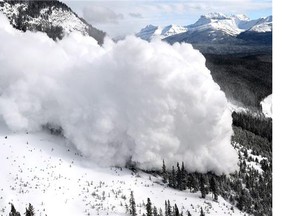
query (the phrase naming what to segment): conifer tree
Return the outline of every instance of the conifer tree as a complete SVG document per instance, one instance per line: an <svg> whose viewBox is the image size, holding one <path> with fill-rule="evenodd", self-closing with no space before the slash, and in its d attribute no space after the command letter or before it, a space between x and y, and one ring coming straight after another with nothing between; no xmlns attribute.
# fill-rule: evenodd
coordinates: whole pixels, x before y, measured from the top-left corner
<svg viewBox="0 0 288 216"><path fill-rule="evenodd" d="M130 207L129 210L130 215L135 216L137 215L136 210L136 205L134 197L134 194L132 190L130 194L129 207Z"/></svg>
<svg viewBox="0 0 288 216"><path fill-rule="evenodd" d="M202 207L201 206L200 215L201 216L205 216L205 214Z"/></svg>
<svg viewBox="0 0 288 216"><path fill-rule="evenodd" d="M159 216L163 216L163 213L161 207L159 210Z"/></svg>
<svg viewBox="0 0 288 216"><path fill-rule="evenodd" d="M219 189L218 183L214 177L212 177L210 181L210 187L212 194L213 192L213 197L214 201L218 201Z"/></svg>
<svg viewBox="0 0 288 216"><path fill-rule="evenodd" d="M174 216L180 216L179 210L176 204L175 203L174 210Z"/></svg>
<svg viewBox="0 0 288 216"><path fill-rule="evenodd" d="M152 206L150 198L147 198L146 211L146 216L153 216L152 210Z"/></svg>
<svg viewBox="0 0 288 216"><path fill-rule="evenodd" d="M169 186L173 188L177 187L176 186L176 177L175 170L174 166L172 166L172 170L171 174L169 178Z"/></svg>
<svg viewBox="0 0 288 216"><path fill-rule="evenodd" d="M163 181L165 183L167 183L167 172L165 162L163 159L162 171Z"/></svg>
<svg viewBox="0 0 288 216"><path fill-rule="evenodd" d="M181 190L182 178L181 174L181 170L178 162L177 161L177 165L176 178L176 188L180 190Z"/></svg>
<svg viewBox="0 0 288 216"><path fill-rule="evenodd" d="M206 177L205 179L203 175L201 175L200 180L200 184L201 198L205 198L207 194L207 186L206 183L207 185Z"/></svg>
<svg viewBox="0 0 288 216"><path fill-rule="evenodd" d="M172 211L170 203L170 202L168 199L167 206L167 216L172 216Z"/></svg>
<svg viewBox="0 0 288 216"><path fill-rule="evenodd" d="M191 211L187 211L187 216L192 216L190 212Z"/></svg>
<svg viewBox="0 0 288 216"><path fill-rule="evenodd" d="M196 178L194 173L191 173L188 178L187 185L187 186L190 190L190 192L194 191L195 192L199 190L199 184L197 178Z"/></svg>
<svg viewBox="0 0 288 216"><path fill-rule="evenodd" d="M186 179L187 177L187 173L185 169L184 162L182 162L181 171L181 186L180 190L186 190L187 183Z"/></svg>
<svg viewBox="0 0 288 216"><path fill-rule="evenodd" d="M153 216L158 216L158 212L156 206L154 206L153 209Z"/></svg>
<svg viewBox="0 0 288 216"><path fill-rule="evenodd" d="M11 210L9 214L9 216L21 216L19 212L17 212L13 204L11 202Z"/></svg>
<svg viewBox="0 0 288 216"><path fill-rule="evenodd" d="M165 201L165 213L164 211L165 215L166 216L168 216L168 205L166 199Z"/></svg>

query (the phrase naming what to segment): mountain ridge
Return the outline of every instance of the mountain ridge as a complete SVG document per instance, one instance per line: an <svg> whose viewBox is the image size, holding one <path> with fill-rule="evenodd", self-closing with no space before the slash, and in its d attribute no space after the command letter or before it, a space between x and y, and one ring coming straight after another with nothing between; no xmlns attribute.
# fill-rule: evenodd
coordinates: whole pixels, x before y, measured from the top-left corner
<svg viewBox="0 0 288 216"><path fill-rule="evenodd" d="M164 40L170 43L181 42L193 43L199 44L203 43L216 44L225 44L230 43L240 45L249 44L252 40L252 42L257 43L258 37L268 37L265 39L261 39L259 44L263 44L263 40L267 44L272 44L272 16L251 20L245 15L240 14L227 16L227 15L220 13L210 13L206 15L202 15L194 24L192 24L185 26L178 26L176 27L182 31L170 31L169 36L158 29L169 29L170 25L164 27L158 26L149 25L139 31L141 32L136 33L136 36L148 41L157 38ZM251 39L251 37L255 39Z"/></svg>
<svg viewBox="0 0 288 216"><path fill-rule="evenodd" d="M65 4L57 0L49 1L48 0L38 1L5 0L0 2L0 10L9 20L11 24L15 28L22 31L38 31L45 32L48 36L54 40L61 39L66 35L72 32L79 32L84 35L88 35L92 37L97 40L100 45L103 44L106 33L98 29L87 23L84 19L79 17L72 9Z"/></svg>

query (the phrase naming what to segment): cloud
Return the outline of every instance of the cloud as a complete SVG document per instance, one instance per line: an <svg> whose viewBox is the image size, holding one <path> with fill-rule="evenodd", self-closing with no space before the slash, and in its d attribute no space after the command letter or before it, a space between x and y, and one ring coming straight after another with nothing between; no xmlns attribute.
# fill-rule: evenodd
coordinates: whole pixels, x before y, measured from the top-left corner
<svg viewBox="0 0 288 216"><path fill-rule="evenodd" d="M129 161L134 161L140 168L151 169L160 168L164 158L168 167L178 162L184 162L190 171L225 173L234 171L237 167L238 155L231 145L232 126L232 118L227 106L227 101L224 94L213 80L209 71L205 65L205 58L189 44L176 44L172 46L162 41L153 41L149 43L133 36L115 43L107 38L101 48L94 39L77 33L73 33L56 43L43 33L21 32L13 29L6 18L0 15L0 41L4 42L0 45L0 116L12 131L34 131L41 130L41 126L47 123L63 127L64 136L69 140L85 155L94 159L98 164L123 166Z"/></svg>
<svg viewBox="0 0 288 216"><path fill-rule="evenodd" d="M142 14L138 13L129 13L130 16L136 18L143 18Z"/></svg>
<svg viewBox="0 0 288 216"><path fill-rule="evenodd" d="M107 23L118 23L118 21L123 19L124 17L124 15L120 13L116 13L112 10L108 8L104 7L96 6L92 6L94 7L85 7L83 10L83 16L86 21L93 23L102 23L100 24Z"/></svg>

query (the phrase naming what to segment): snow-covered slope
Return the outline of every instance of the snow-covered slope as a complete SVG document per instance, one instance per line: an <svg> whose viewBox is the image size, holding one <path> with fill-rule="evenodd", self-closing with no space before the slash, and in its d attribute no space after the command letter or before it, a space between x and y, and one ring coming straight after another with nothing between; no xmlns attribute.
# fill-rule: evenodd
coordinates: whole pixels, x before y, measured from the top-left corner
<svg viewBox="0 0 288 216"><path fill-rule="evenodd" d="M28 30L35 31L39 31L46 32L48 36L54 39L59 38L61 39L63 36L72 32L80 32L84 35L88 35L94 38L102 45L105 33L95 28L90 25L84 20L78 17L68 6L61 2L57 1L5 1L0 3L0 12L4 13L8 18L13 26L18 29L24 31Z"/></svg>
<svg viewBox="0 0 288 216"><path fill-rule="evenodd" d="M235 20L233 16L231 17L225 15L220 13L209 13L211 14L201 16L199 20L194 24L187 26L189 29L189 31L203 31L208 30L212 32L213 31L222 31L229 35L233 36L238 34L242 31L241 30L237 25L238 24ZM236 20L239 20L238 16Z"/></svg>
<svg viewBox="0 0 288 216"><path fill-rule="evenodd" d="M134 192L138 215L145 213L145 204L148 197L151 199L152 203L158 207L164 209L164 204L165 200L169 200L173 206L176 202L181 211L189 210L192 215L199 215L201 206L208 215L245 215L236 208L231 208L232 206L220 197L218 202L213 202L211 193L204 199L199 198L201 193L191 193L187 191L183 192L168 188L162 184L159 177L141 172L137 174L133 173L129 170L115 167L105 168L98 167L94 162L84 157L72 147L73 146L61 137L53 136L45 132L31 133L13 133L0 123L0 143L1 147L0 156L1 171L0 180L0 204L1 214L7 215L10 210L9 202L13 203L17 210L22 214L30 202L33 205L37 215L68 215L72 216L87 215L128 215L126 211L125 204L129 205L130 191Z"/></svg>
<svg viewBox="0 0 288 216"><path fill-rule="evenodd" d="M261 101L262 111L266 117L268 117L272 118L272 94L271 94Z"/></svg>
<svg viewBox="0 0 288 216"><path fill-rule="evenodd" d="M177 25L172 24L164 27L158 26L149 25L144 28L140 30L140 32L136 34L136 36L148 41L153 40L151 39L157 38L162 39L173 35L182 33L187 31L187 29L188 28Z"/></svg>
<svg viewBox="0 0 288 216"><path fill-rule="evenodd" d="M268 16L268 17L258 19L257 22L257 23L250 28L249 31L260 32L272 32L272 16Z"/></svg>

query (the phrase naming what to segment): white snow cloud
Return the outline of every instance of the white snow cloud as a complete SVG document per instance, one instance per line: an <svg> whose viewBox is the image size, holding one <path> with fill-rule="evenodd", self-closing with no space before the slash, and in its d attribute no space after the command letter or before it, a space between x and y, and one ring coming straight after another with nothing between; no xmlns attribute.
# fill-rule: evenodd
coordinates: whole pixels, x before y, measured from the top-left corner
<svg viewBox="0 0 288 216"><path fill-rule="evenodd" d="M130 159L143 168L160 168L164 158L168 167L178 162L184 162L189 170L195 170L203 172L211 170L218 173L234 171L237 167L237 154L230 143L232 132L232 119L227 107L227 101L224 94L213 80L209 71L205 66L205 58L189 44L176 44L172 46L160 41L153 41L149 43L138 38L131 36L122 41L115 43L107 38L102 48L98 46L97 42L91 38L74 33L58 42L54 42L43 33L21 32L13 29L4 16L0 16L0 68L0 114L11 130L40 130L42 125L49 123L61 126L64 130L64 136L73 143L85 155L95 159L101 165L123 165Z"/></svg>

